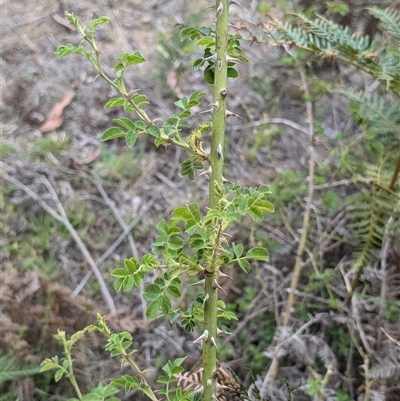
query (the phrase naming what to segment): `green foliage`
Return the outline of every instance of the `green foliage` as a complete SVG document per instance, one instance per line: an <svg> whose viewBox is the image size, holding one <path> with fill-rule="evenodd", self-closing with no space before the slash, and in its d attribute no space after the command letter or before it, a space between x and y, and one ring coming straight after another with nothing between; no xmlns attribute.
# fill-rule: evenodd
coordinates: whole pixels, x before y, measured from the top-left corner
<svg viewBox="0 0 400 401"><path fill-rule="evenodd" d="M329 190L323 195L322 200L323 204L326 208L327 209L329 214L331 215L335 213L338 209L340 206L340 201L339 196L337 192L332 190Z"/></svg>
<svg viewBox="0 0 400 401"><path fill-rule="evenodd" d="M392 41L398 46L400 46L400 12L397 8L389 9L382 9L376 6L368 9L371 14L376 18L380 20L381 24L381 28L390 35Z"/></svg>
<svg viewBox="0 0 400 401"><path fill-rule="evenodd" d="M211 85L214 84L216 53L216 38L215 31L207 27L203 27L199 29L191 27L182 29L181 36L182 40L189 38L192 40L198 39L195 46L204 47L204 54L202 58L196 59L193 63L193 69L198 70L204 66L204 75L205 81ZM240 45L241 35L228 34L228 50L227 57L228 63L227 74L229 78L238 78L238 73L235 66L239 61L249 62L248 58L244 54Z"/></svg>
<svg viewBox="0 0 400 401"><path fill-rule="evenodd" d="M352 268L361 274L363 267L376 261L375 254L384 240L399 234L398 221L393 221L399 213L396 158L399 145L399 109L400 79L398 67L400 18L398 12L372 8L369 12L380 20L389 37L387 43L354 34L349 30L318 16L315 20L302 15L294 15L295 25L273 22L266 28L277 46L284 48L289 55L284 62L296 69L307 50L327 59L346 61L384 83L375 94L335 91L351 101L351 110L365 140L356 150L343 135L337 140L339 169L333 173L331 164L322 165L312 177L299 170L281 172L271 191L269 187L243 188L236 184L223 186L221 172L216 169L217 162L224 163L213 144L209 153L203 150L204 134L211 131L214 139L224 126L225 115L218 121L218 113L224 110L222 95L210 107L213 119L193 128L191 119L194 108L201 108L202 92L195 92L177 100L175 113L160 121L150 118L146 109L150 102L146 95L126 88L125 75L146 60L140 52L125 53L116 58L116 64L109 77L101 63L95 36L96 28L109 20L105 17L92 20L88 29L83 29L75 15L67 13L67 17L82 35L84 41L78 46L60 46L56 52L60 58L72 53L85 56L92 64L101 78L118 91L119 95L109 100L104 108L121 108L126 112L133 112L135 117L120 117L103 133L102 142L123 137L129 150L151 137L156 146L177 146L187 152L181 166L180 174L194 180L200 170L211 177L210 192L210 207L204 212L197 203L186 204L173 210L170 217L159 222L152 251L138 259L128 258L111 273L116 291L135 292L143 288L141 295L148 304L146 314L149 321L168 316L171 323L178 320L188 334L197 328L202 335L194 342L213 352L203 354L206 368L214 369L218 339L209 333L217 329L226 330L231 321L237 320L236 311L242 312L257 296L257 288L245 289L245 296L235 305L227 305L218 298L220 267L239 268L246 273L251 272L252 264L269 261L269 253L262 245L270 243L257 232L253 245L231 242L229 233L245 222L260 223L274 210L271 200L279 207L290 206L291 213L287 222L283 213L281 219L288 227L302 217L298 210L304 207L307 190L314 184L327 190L312 204L315 214L301 229L310 230L305 241L314 245L331 234L323 226L325 218L339 212L344 205L351 221L345 240L355 248ZM55 357L44 362L43 370L56 369L56 382L66 376L75 387L79 400L114 400L118 387L127 392L138 390L154 401L160 396L168 400L188 400L194 397L193 391L174 387L182 369L183 357L167 363L157 381L163 387L155 394L135 361L134 337L128 332L112 333L104 318L99 316L97 326L91 326L69 341L59 333L58 338L64 345L64 356L60 361ZM71 353L73 344L88 330L102 333L107 338L106 351L128 365L133 370L114 380L107 386L99 385L88 394L81 396L75 382ZM343 287L332 294L331 290L342 277L318 248L306 250L314 268L303 288L307 295L296 306L299 318L311 323L310 312L327 308L348 313L341 300ZM206 27L183 27L180 34L185 46L202 48L202 56L193 61L194 70L203 69L206 82L217 87L219 71L224 64L215 56L219 47L217 29ZM248 344L244 334L239 334L238 341L249 346L252 368L264 371L265 361L262 351L272 342L274 327L281 319L268 310L267 315L248 323L255 326L260 342ZM329 331L331 347L344 364L355 341L358 353L363 349L344 327L335 327ZM237 66L239 61L249 62L241 48L242 35L227 33L227 77L238 77ZM118 174L130 179L138 163L132 160L133 150L127 157L108 155L104 160L109 167L114 166ZM344 204L341 195L328 185L339 173L351 178L357 193ZM312 376L304 387L307 394L316 399L324 399L328 376L322 377L308 366ZM324 81L307 81L309 91L297 97L310 104L316 102L328 86ZM259 133L252 148L253 157L261 146L270 146L277 132ZM73 224L84 231L93 218L85 209L73 213ZM381 307L384 317L394 324L398 322L398 303L386 303ZM336 1L324 1L329 13L347 14L349 10L347 3ZM199 285L201 289L190 299L182 300L184 277L189 276L190 285ZM62 152L63 144L44 143L43 147L56 154ZM204 373L203 388L215 386L215 378ZM322 123L314 121L315 136L323 139ZM358 154L364 150L371 165L361 162ZM325 108L320 106L315 114L316 120L322 119ZM259 11L268 12L269 6L264 2L258 2ZM327 371L324 360L313 360L321 370ZM49 247L49 238L38 236L42 245ZM260 82L268 92L272 83L267 80ZM339 390L336 397L348 401L348 396ZM294 226L293 235L296 239L298 230ZM308 303L307 294L315 303ZM225 148L223 139L218 146ZM215 327L209 322L215 318ZM280 1L282 9L287 5Z"/></svg>
<svg viewBox="0 0 400 401"><path fill-rule="evenodd" d="M136 152L131 150L127 151L125 149L121 151L117 149L117 146L111 145L113 146L106 147L101 154L101 161L97 165L97 174L101 177L110 181L120 181L121 178L134 180L140 177L142 173L141 160L143 156L143 150L139 148ZM144 143L140 143L141 146Z"/></svg>
<svg viewBox="0 0 400 401"><path fill-rule="evenodd" d="M344 2L338 1L325 1L325 4L327 8L327 11L334 14L337 13L343 16L349 13L350 9L348 4Z"/></svg>
<svg viewBox="0 0 400 401"><path fill-rule="evenodd" d="M217 23L216 30L206 27L199 28L183 27L180 38L185 41L196 41L196 47L204 47L204 56L194 62L194 69L204 68L205 81L220 88L212 106L213 119L193 128L185 139L182 134L189 130L193 108L201 106L201 100L205 93L196 91L175 102L176 112L157 124L149 117L145 108L149 103L145 95L126 88L124 75L128 69L146 61L140 52L126 53L116 58L117 64L113 70L114 77L107 75L102 66L95 37L96 27L109 21L106 16L91 21L89 29L84 29L74 15L67 12L66 17L84 39L78 47L70 44L60 46L56 53L60 58L70 54L81 54L90 61L100 77L119 92L120 96L112 98L106 103L105 108L123 108L125 112L135 112L137 119L122 117L113 119L115 124L103 133L101 142L124 137L128 148L133 148L140 136L153 137L155 147L176 145L189 153L181 165L181 174L192 180L196 177L196 170L202 170L207 163L210 169L203 172L211 177L209 209L204 213L196 202L179 207L172 211L170 221L162 220L157 224L157 234L151 252L140 259L131 258L124 260L124 265L113 270L111 276L115 278L115 290L129 292L136 288L140 288L148 273L152 272L153 282L145 284L143 298L148 302L146 316L150 321L163 316L169 316L171 323L179 318L185 330L189 333L196 326L205 328L201 337L204 341L205 374L214 373L212 367L216 362L215 350L217 346L215 339L218 327L224 328L223 321L236 320L236 315L227 309L225 303L218 298L220 268L238 266L247 273L251 271L251 261L268 261L269 252L259 245L246 250L243 245L228 242L228 229L247 215L256 223L260 223L274 208L268 197L272 194L268 186L242 188L235 183L224 187L221 173L216 178L212 169L219 170L223 164L221 146L225 121L226 99L226 77L235 78L239 75L235 66L241 61L248 62L240 45L242 36L227 33L228 19ZM57 356L43 362L43 370L57 369L55 376L57 382L64 376L70 380L76 391L79 399L102 399L114 395L114 386L124 388L126 393L136 388L154 401L158 399L134 359L133 338L129 332L112 333L104 318L98 315L98 325L88 327L84 331L99 331L107 337L106 349L112 357L118 356L129 364L136 376L126 375L114 380L108 387L100 386L82 398L76 385L71 356L71 347L81 335L67 339L60 332L57 338L63 343L65 357L59 362ZM158 382L166 386L158 392L170 401L189 400L193 390L186 391L171 386L176 380L175 376L183 371L182 358L163 366L164 375L159 376ZM182 295L182 275L205 277L204 293L197 294L194 301L188 303L187 310L174 307ZM213 132L213 139L218 138L219 143L212 142L210 155L203 150L203 133ZM221 46L225 46L223 61L216 58ZM204 388L206 394L212 388L208 383L216 380L212 375ZM219 19L223 17L223 3L216 12ZM206 356L212 346L214 355ZM220 41L225 35L228 41Z"/></svg>
<svg viewBox="0 0 400 401"><path fill-rule="evenodd" d="M13 153L14 148L12 144L1 141L0 144L0 153L2 156L2 158L4 158Z"/></svg>
<svg viewBox="0 0 400 401"><path fill-rule="evenodd" d="M282 46L296 46L317 53L323 58L339 59L354 65L359 69L364 71L385 84L387 90L391 90L400 98L400 72L398 68L398 62L400 55L399 47L390 48L380 45L366 36L353 34L348 27L343 27L320 16L315 19L310 19L300 14L294 14L296 26L289 23L282 24L276 21L269 24L266 30L271 37L275 45ZM395 42L399 40L398 29L400 12L386 9L375 8L368 11L383 22L383 26Z"/></svg>
<svg viewBox="0 0 400 401"><path fill-rule="evenodd" d="M399 44L400 18L400 11L374 7L368 10L372 15L381 21L382 28L387 32L388 42L383 43L365 36L353 34L348 27L343 27L319 16L313 20L299 14L294 14L294 24L288 23L282 24L276 21L267 26L267 31L276 46L295 46L318 54L323 58L339 59L355 66L381 82L392 95L379 91L367 94L354 91L334 90L352 102L350 106L353 116L359 126L364 129L366 142L365 150L377 160L376 166L365 164L357 160L354 153L348 149L340 153L341 168L357 175L358 182L363 183L363 189L347 199L346 203L352 223L348 226L351 230L351 243L356 247L352 267L359 271L352 285L353 292L365 265L373 260L375 251L381 247L384 239L390 231L386 226L391 219L397 220L400 212L398 205L398 189L399 161L398 150L400 138L400 72L399 68L400 50L399 46L391 46L391 43ZM398 232L397 226L393 233ZM329 200L325 197L325 202Z"/></svg>
<svg viewBox="0 0 400 401"><path fill-rule="evenodd" d="M70 146L69 138L57 137L46 136L46 137L39 138L34 141L34 147L32 151L32 156L42 158L40 159L45 159L47 153L52 153L55 157L59 156L62 152L67 150Z"/></svg>
<svg viewBox="0 0 400 401"><path fill-rule="evenodd" d="M40 367L36 366L21 366L21 362L20 362L14 357L0 353L0 365L1 369L0 380L0 384L3 385L8 381L10 381L21 378L35 375L40 372Z"/></svg>
<svg viewBox="0 0 400 401"><path fill-rule="evenodd" d="M356 249L353 265L353 269L359 269L373 260L375 250L380 248L384 239L389 236L397 237L399 228L394 226L388 228L387 223L391 216L396 216L400 215L400 207L397 186L391 189L390 184L392 170L384 165L379 170L373 166L369 166L364 177L359 177L360 181L365 182L370 184L370 188L351 196L346 201L347 206L353 220L348 226L352 233L351 237Z"/></svg>
<svg viewBox="0 0 400 401"><path fill-rule="evenodd" d="M279 174L272 187L272 200L277 207L283 204L287 204L291 202L299 196L305 194L307 190L307 186L305 181L306 177L306 173L302 171L287 170Z"/></svg>
<svg viewBox="0 0 400 401"><path fill-rule="evenodd" d="M341 65L345 62L368 74L380 85L377 89L360 92L354 89L348 90L329 89L331 93L337 94L350 101L349 108L357 126L354 137L347 137L341 132L337 137L333 153L337 155L338 169L331 164L327 164L308 177L314 186L313 203L318 209L315 221L310 220L302 226L302 235L308 229L306 252L315 272L307 274L307 284L302 289L304 296L301 302L294 303L298 319L309 321L310 313L328 308L331 314L336 309L349 320L354 320L353 313L358 314L366 311L358 309L363 302L375 303L376 288L371 288L370 275L383 272L387 249L399 238L399 183L400 163L399 150L400 128L399 112L400 86L399 54L400 11L376 8L369 9L369 13L381 21L382 36L376 35L372 38L351 32L350 28L336 24L319 15L314 18L309 15L294 14L283 23L273 20L265 26L270 38L270 44L283 50L286 56L285 63L291 67L308 66L301 70L302 77L313 67L309 61L310 53L316 54L320 59ZM367 331L364 320L355 327L348 323L329 330L329 346L336 355L340 365L348 367L350 350L355 348L364 361L372 355L367 342L358 336L359 331ZM327 213L334 216L329 225L341 214L347 219L344 232L334 234L332 240L344 242L352 254L348 258L340 252L341 261L332 270L329 252L322 257L319 238L335 227L321 226L321 217ZM299 170L285 175L281 174L279 181L272 188L277 200L273 199L277 207L282 207L282 198L288 202L292 219L285 221L285 225L293 224L293 214L294 200L301 204L307 187L299 177ZM321 376L311 368L305 392L314 399L323 399L333 396L333 390L329 388L329 369L324 361L326 376ZM307 78L302 85L309 85L307 97L302 97L312 106L313 126L315 133L321 135L322 143L327 144L316 119L324 117L317 99L326 85L314 86ZM388 310L393 323L397 316L396 307L381 293L378 304L382 317ZM326 2L329 13L347 14L347 6L338 2ZM364 397L373 397L374 385L367 376L363 381L367 389ZM280 358L275 357L269 374L277 375ZM354 305L352 297L360 285L363 295ZM337 185L351 185L352 196L348 196L349 190L337 191ZM339 390L335 393L338 399L349 400L347 392ZM385 288L391 280L386 276L379 285ZM341 282L345 300L337 292ZM319 196L319 189L327 190ZM345 263L351 271L344 271ZM296 285L296 290L302 283L301 279ZM334 180L336 185L330 188ZM320 75L328 73L319 71Z"/></svg>
<svg viewBox="0 0 400 401"><path fill-rule="evenodd" d="M353 104L352 106L353 116L360 126L364 126L366 130L366 138L368 142L376 140L384 146L399 147L400 143L400 118L399 114L400 106L400 99L394 99L386 98L377 93L369 94L358 93L354 91L336 91L347 97Z"/></svg>
<svg viewBox="0 0 400 401"><path fill-rule="evenodd" d="M57 262L55 258L56 252L54 245L54 239L58 236L62 236L62 226L48 215L40 215L34 216L28 213L23 220L25 229L22 234L17 235L12 227L8 227L7 224L3 224L3 229L8 238L8 244L5 244L4 249L15 267L21 269L22 271L36 269L39 265L47 275L53 273L57 270ZM13 208L6 204L2 211L4 217L12 216Z"/></svg>
<svg viewBox="0 0 400 401"><path fill-rule="evenodd" d="M180 296L179 286L181 282L178 276L183 273L194 275L204 272L204 265L217 270L222 263L229 267L237 263L247 274L251 267L249 260L267 261L269 257L268 251L261 247L253 247L244 254L243 245L232 243L233 248L229 249L222 233L233 223L239 220L241 216L249 215L254 221L260 222L265 213L271 213L274 209L272 204L265 198L271 193L267 185L256 188L246 188L242 189L236 185L231 186L232 193L226 191L220 203L220 210L210 210L203 218L198 205L194 203L176 208L171 215L171 221L169 225L164 219L157 225L158 235L153 245L152 254L144 255L140 262L132 258L125 261L124 268L117 268L110 274L116 278L115 287L116 291L130 291L133 286L139 287L147 272L154 270L166 270L162 277L158 277L153 284L147 285L143 296L149 302L147 310L147 318L151 320L164 315L174 315L180 312L172 309L172 301ZM221 317L232 318L225 311ZM190 316L186 314L182 317L187 320ZM183 324L186 329L189 323L185 321ZM218 245L225 243L223 249ZM203 321L202 316L196 320ZM189 327L194 327L192 322Z"/></svg>
<svg viewBox="0 0 400 401"><path fill-rule="evenodd" d="M191 389L184 391L179 387L171 387L171 384L177 381L176 375L181 374L184 370L181 365L186 358L179 358L172 362L168 360L168 363L164 365L162 369L167 375L159 375L157 382L165 385L165 389L160 390L160 394L165 396L167 400L176 401L192 401L191 394L192 396L195 390Z"/></svg>

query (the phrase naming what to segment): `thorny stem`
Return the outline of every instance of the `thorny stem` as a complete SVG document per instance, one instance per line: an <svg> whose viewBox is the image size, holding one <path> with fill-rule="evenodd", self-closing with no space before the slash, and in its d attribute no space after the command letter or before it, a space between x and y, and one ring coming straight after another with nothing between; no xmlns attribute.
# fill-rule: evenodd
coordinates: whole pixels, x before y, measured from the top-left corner
<svg viewBox="0 0 400 401"><path fill-rule="evenodd" d="M67 345L67 342L65 338L64 339L63 343L64 349L64 355L65 355L69 365L67 373L69 379L76 392L77 395L80 400L84 397L83 396L77 383L73 369L73 363L71 353L71 351Z"/></svg>
<svg viewBox="0 0 400 401"><path fill-rule="evenodd" d="M210 179L209 190L209 209L217 209L219 205L219 195L217 189L222 187L223 157L221 153L224 147L225 127L225 118L227 91L227 69L228 37L229 4L228 0L216 0L215 4L216 16L216 56L214 82L214 90L213 103L218 106L213 108L211 151L209 160L212 171ZM218 284L219 276L219 268L215 265L215 261L211 261L210 265L206 267L205 282L205 293L208 298L204 306L204 329L209 331L209 341L203 343L203 363L204 369L202 382L204 389L203 401L210 401L215 397L216 385L215 377L216 365L216 348L211 341L211 338L216 339L217 335L218 288L213 287L214 279Z"/></svg>

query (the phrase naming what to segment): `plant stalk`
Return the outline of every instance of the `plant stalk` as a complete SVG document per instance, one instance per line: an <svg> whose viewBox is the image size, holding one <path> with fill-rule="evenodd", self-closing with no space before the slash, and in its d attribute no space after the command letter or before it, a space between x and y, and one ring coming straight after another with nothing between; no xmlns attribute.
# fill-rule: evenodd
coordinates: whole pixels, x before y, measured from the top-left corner
<svg viewBox="0 0 400 401"><path fill-rule="evenodd" d="M217 188L222 186L223 158L222 152L224 148L226 100L227 94L227 69L229 5L228 0L216 0L216 48L217 54L215 66L214 87L213 103L214 103L213 117L212 121L213 125L211 145L211 151L209 160L212 171L209 186L209 209L215 209L219 207L219 197ZM210 265L206 267L205 288L205 295L207 300L204 307L204 329L208 331L209 335L208 340L203 343L203 360L204 372L203 370L204 401L212 401L216 388L215 373L217 366L216 354L217 350L215 346L217 335L217 313L218 289L213 283L218 283L219 275L219 267L210 260Z"/></svg>

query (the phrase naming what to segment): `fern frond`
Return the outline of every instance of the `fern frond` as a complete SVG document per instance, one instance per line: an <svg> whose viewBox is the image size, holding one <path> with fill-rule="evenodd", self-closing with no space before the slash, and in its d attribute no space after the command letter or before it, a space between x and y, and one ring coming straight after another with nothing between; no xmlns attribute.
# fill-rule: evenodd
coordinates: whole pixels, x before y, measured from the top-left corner
<svg viewBox="0 0 400 401"><path fill-rule="evenodd" d="M390 102L388 101L377 93L369 94L365 94L354 91L347 91L339 90L334 92L346 97L351 101L358 104L361 108L356 112L360 118L366 118L368 121L372 132L381 137L385 142L389 141L394 145L400 144L400 98Z"/></svg>
<svg viewBox="0 0 400 401"><path fill-rule="evenodd" d="M301 14L294 14L299 27L296 27L287 22L283 24L277 21L273 21L267 28L267 31L277 43L292 43L299 47L317 52L322 55L336 49L337 55L341 54L349 59L353 59L360 55L366 54L372 52L372 42L368 36L360 36L352 33L348 27L343 27L330 21L326 20L322 17L312 20Z"/></svg>
<svg viewBox="0 0 400 401"><path fill-rule="evenodd" d="M6 381L9 381L21 378L22 377L31 376L40 373L41 369L40 366L36 367L24 367L18 366L19 362L14 358L10 358L5 355L0 354L0 384Z"/></svg>
<svg viewBox="0 0 400 401"><path fill-rule="evenodd" d="M323 38L332 43L336 47L341 50L350 57L354 57L360 54L371 52L373 47L373 43L369 36L356 35L350 31L349 27L344 27L326 19L323 17L317 14L318 19L312 20L307 18L303 15L299 14L295 14L300 25L306 32L309 32L320 38Z"/></svg>
<svg viewBox="0 0 400 401"><path fill-rule="evenodd" d="M347 209L353 222L348 225L352 233L352 239L356 247L355 258L352 265L352 269L358 270L374 260L374 251L381 246L383 239L388 235L387 224L388 220L392 215L396 221L400 215L400 205L396 198L389 192L381 188L387 185L388 175L379 173L381 172L375 167L371 166L368 170L369 174L374 174L373 183L369 191L363 191L349 198L346 203ZM359 181L366 181L365 176ZM372 181L370 177L368 181Z"/></svg>
<svg viewBox="0 0 400 401"><path fill-rule="evenodd" d="M2 372L0 378L0 382L18 379L22 377L31 376L40 373L41 371L40 367L36 367L38 368L28 368L20 370L16 370L4 372Z"/></svg>
<svg viewBox="0 0 400 401"><path fill-rule="evenodd" d="M383 379L394 378L398 376L399 370L398 365L392 361L388 360L388 358L384 358L384 365L380 364L378 364L372 367L370 371L368 376L371 378L379 378Z"/></svg>
<svg viewBox="0 0 400 401"><path fill-rule="evenodd" d="M265 377L258 376L255 382L250 385L248 393L249 397L248 398L249 400L272 401L287 401L291 400L291 398L287 387L279 386L278 388L278 383L268 383L268 387L264 383Z"/></svg>
<svg viewBox="0 0 400 401"><path fill-rule="evenodd" d="M400 70L399 66L400 52L398 48L389 48L385 46L380 50L376 43L368 37L352 33L348 27L343 27L320 16L315 19L309 19L300 14L294 14L298 27L290 23L281 23L275 20L264 27L265 31L269 34L276 45L296 46L303 49L314 52L323 57L333 57L353 65L382 82L400 98ZM393 17L389 21L396 23L397 14L388 12L384 15Z"/></svg>
<svg viewBox="0 0 400 401"><path fill-rule="evenodd" d="M394 10L387 9L383 9L376 7L369 8L368 10L373 16L381 21L382 28L389 34L392 36L394 42L400 47L400 10L392 9Z"/></svg>

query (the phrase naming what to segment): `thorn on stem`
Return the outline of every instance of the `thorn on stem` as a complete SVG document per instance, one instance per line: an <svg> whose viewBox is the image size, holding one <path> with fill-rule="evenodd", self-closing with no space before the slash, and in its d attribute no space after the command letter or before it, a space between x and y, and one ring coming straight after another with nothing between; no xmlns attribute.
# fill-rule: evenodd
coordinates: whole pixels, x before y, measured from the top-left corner
<svg viewBox="0 0 400 401"><path fill-rule="evenodd" d="M213 281L213 290L215 290L217 288L221 289L224 293L226 295L227 295L226 291L220 286L216 280L215 278Z"/></svg>
<svg viewBox="0 0 400 401"><path fill-rule="evenodd" d="M200 343L202 341L206 342L208 341L209 333L207 329L205 330L204 330L203 334L197 338L197 339L193 341L193 344Z"/></svg>
<svg viewBox="0 0 400 401"><path fill-rule="evenodd" d="M212 114L213 112L213 108L211 108L206 110L205 110L201 112L197 113L197 115L199 115L203 114L208 113Z"/></svg>
<svg viewBox="0 0 400 401"><path fill-rule="evenodd" d="M204 298L203 303L203 307L204 307L206 302L208 301L210 297L209 293L207 293Z"/></svg>
<svg viewBox="0 0 400 401"><path fill-rule="evenodd" d="M223 4L224 3L220 2L217 9L217 16L220 17L222 16L223 12Z"/></svg>
<svg viewBox="0 0 400 401"><path fill-rule="evenodd" d="M205 283L205 279L203 279L199 281L188 285L187 287L189 287L199 285L204 285Z"/></svg>
<svg viewBox="0 0 400 401"><path fill-rule="evenodd" d="M215 340L214 337L211 337L211 342L215 347L218 352L220 350L218 348Z"/></svg>
<svg viewBox="0 0 400 401"><path fill-rule="evenodd" d="M224 335L232 335L236 337L236 335L232 333L224 331L218 328L217 329L217 337Z"/></svg>
<svg viewBox="0 0 400 401"><path fill-rule="evenodd" d="M235 281L232 277L222 272L220 272L220 278L227 278L233 281Z"/></svg>
<svg viewBox="0 0 400 401"><path fill-rule="evenodd" d="M214 103L209 104L214 107L213 108L217 111L219 110L219 102L217 101Z"/></svg>
<svg viewBox="0 0 400 401"><path fill-rule="evenodd" d="M222 145L220 144L219 143L216 150L217 154L217 158L219 159L223 159L221 160L225 159L223 157Z"/></svg>
<svg viewBox="0 0 400 401"><path fill-rule="evenodd" d="M239 115L232 112L226 109L225 112L225 116L226 118L232 116L242 119L244 122L244 118Z"/></svg>

